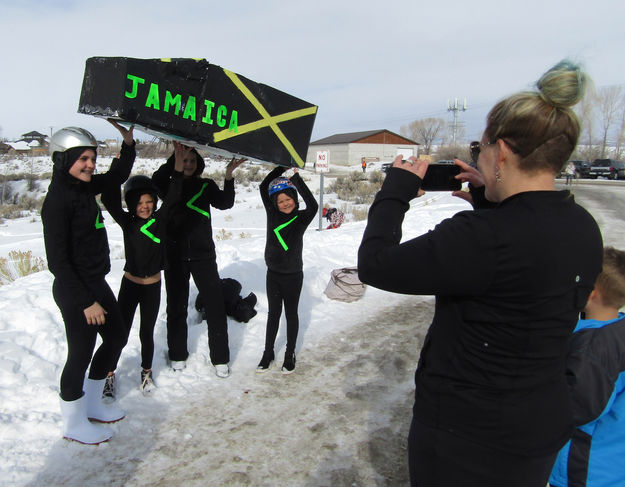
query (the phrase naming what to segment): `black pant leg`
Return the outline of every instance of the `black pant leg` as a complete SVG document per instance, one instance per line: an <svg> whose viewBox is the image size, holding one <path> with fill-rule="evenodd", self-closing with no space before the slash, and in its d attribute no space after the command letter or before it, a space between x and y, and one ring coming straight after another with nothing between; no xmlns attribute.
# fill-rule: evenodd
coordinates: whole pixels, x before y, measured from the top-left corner
<svg viewBox="0 0 625 487"><path fill-rule="evenodd" d="M167 338L169 353L169 359L173 361L185 361L188 357L188 353L187 340L188 336L187 325L187 310L188 304L190 271L188 262L179 260L175 261L171 260L169 268L165 272L165 281L167 297Z"/></svg>
<svg viewBox="0 0 625 487"><path fill-rule="evenodd" d="M282 311L282 293L279 278L280 275L272 271L268 270L266 276L266 289L268 304L268 310L266 327L265 350L268 352L273 351L278 330Z"/></svg>
<svg viewBox="0 0 625 487"><path fill-rule="evenodd" d="M95 327L102 340L101 344L96 351L91 362L89 373L89 378L95 380L105 379L109 371L113 370L114 362L127 342L127 336L125 327L117 301L112 291L104 279L103 279L95 285L94 292L97 300L107 313L105 324Z"/></svg>
<svg viewBox="0 0 625 487"><path fill-rule="evenodd" d="M83 385L85 374L91 360L96 341L97 331L95 325L88 325L83 310L75 306L71 295L68 295L55 279L53 286L53 296L61 312L65 325L67 344L67 356L60 380L60 396L65 401L74 401L83 396Z"/></svg>
<svg viewBox="0 0 625 487"><path fill-rule="evenodd" d="M161 280L155 283L141 286L140 309L140 330L139 334L141 343L141 365L143 369L151 369L154 352L154 341L153 334L160 306Z"/></svg>
<svg viewBox="0 0 625 487"><path fill-rule="evenodd" d="M286 350L287 354L295 351L299 329L299 324L298 307L303 281L303 271L298 273L290 274L284 279L283 286L283 294L286 322L287 320L287 339Z"/></svg>
<svg viewBox="0 0 625 487"><path fill-rule="evenodd" d="M539 456L527 456L506 452L490 446L486 446L441 429L425 425L413 417L410 429L408 445L410 480L412 487L426 487L430 486L447 487L469 486L490 487L545 487L558 452Z"/></svg>
<svg viewBox="0 0 625 487"><path fill-rule="evenodd" d="M204 305L207 317L208 337L208 342L211 362L215 365L228 363L230 361L228 337L227 320L221 282L218 272L217 265L215 260L200 260L189 262L191 273L199 293L204 301Z"/></svg>
<svg viewBox="0 0 625 487"><path fill-rule="evenodd" d="M125 338L127 343L136 310L140 297L140 285L136 284L125 277L122 277L120 288L118 295L118 303L120 310L124 327ZM114 358L112 371L116 370L122 350L120 350Z"/></svg>

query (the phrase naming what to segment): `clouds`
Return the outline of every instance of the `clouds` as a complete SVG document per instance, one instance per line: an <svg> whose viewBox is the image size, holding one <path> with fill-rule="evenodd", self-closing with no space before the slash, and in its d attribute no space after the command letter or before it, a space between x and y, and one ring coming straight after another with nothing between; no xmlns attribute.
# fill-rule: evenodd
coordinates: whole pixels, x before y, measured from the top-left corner
<svg viewBox="0 0 625 487"><path fill-rule="evenodd" d="M49 133L49 126L83 125L100 137L115 136L114 130L98 119L76 113L86 58L93 56L164 57L201 57L248 77L319 105L313 139L339 132L385 128L394 131L414 119L432 116L447 118L446 99L467 97L470 110L463 114L469 137L481 132L486 111L501 97L530 86L546 69L565 56L583 61L598 86L625 83L625 66L619 61L625 42L618 33L625 6L606 0L600 0L591 6L578 0L506 2L490 0L474 2L448 1L430 3L401 1L290 2L275 0L256 2L249 0L230 3L155 0L150 2L92 1L0 2L6 23L0 34L4 65L0 85L4 100L0 116L1 137L14 138L31 129Z"/></svg>

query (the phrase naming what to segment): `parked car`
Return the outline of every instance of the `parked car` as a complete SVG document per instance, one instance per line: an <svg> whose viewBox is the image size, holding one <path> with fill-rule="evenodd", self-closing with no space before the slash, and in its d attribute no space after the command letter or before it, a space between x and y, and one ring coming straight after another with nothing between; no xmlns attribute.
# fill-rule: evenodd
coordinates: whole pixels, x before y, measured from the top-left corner
<svg viewBox="0 0 625 487"><path fill-rule="evenodd" d="M595 159L590 167L589 176L590 178L595 179L599 177L605 177L612 180L619 179L625 179L625 162L612 159Z"/></svg>
<svg viewBox="0 0 625 487"><path fill-rule="evenodd" d="M589 161L583 160L572 160L576 170L576 178L588 178L590 172L591 164Z"/></svg>

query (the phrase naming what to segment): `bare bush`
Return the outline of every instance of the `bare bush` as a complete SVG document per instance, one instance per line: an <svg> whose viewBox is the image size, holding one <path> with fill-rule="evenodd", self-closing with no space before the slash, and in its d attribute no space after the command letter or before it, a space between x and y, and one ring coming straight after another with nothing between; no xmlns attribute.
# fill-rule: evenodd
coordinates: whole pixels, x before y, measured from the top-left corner
<svg viewBox="0 0 625 487"><path fill-rule="evenodd" d="M336 193L339 199L346 201L350 201L359 204L371 204L375 195L381 186L383 178L372 173L369 179L363 178L362 173L357 172L353 172L346 176L339 176L333 183L329 185L328 191Z"/></svg>
<svg viewBox="0 0 625 487"><path fill-rule="evenodd" d="M0 256L0 285L9 283L21 277L48 269L43 258L33 256L31 251L20 251L14 250L9 252L8 259Z"/></svg>

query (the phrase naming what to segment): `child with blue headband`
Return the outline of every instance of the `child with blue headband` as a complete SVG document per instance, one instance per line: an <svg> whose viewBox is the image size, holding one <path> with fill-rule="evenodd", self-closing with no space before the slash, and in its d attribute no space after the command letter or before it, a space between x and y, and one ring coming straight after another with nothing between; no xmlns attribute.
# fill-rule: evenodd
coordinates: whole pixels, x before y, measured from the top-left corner
<svg viewBox="0 0 625 487"><path fill-rule="evenodd" d="M298 307L303 281L303 262L302 257L304 232L313 219L318 209L317 201L297 171L290 179L281 175L289 168L278 166L267 175L260 185L260 192L267 216L267 231L265 251L265 261L267 265L266 285L268 304L268 311L264 354L256 370L261 373L267 371L275 358L274 346L279 326L283 302L287 323L287 341L282 373L289 374L295 370L295 350L299 327ZM304 210L299 209L298 192L303 198L306 206Z"/></svg>

